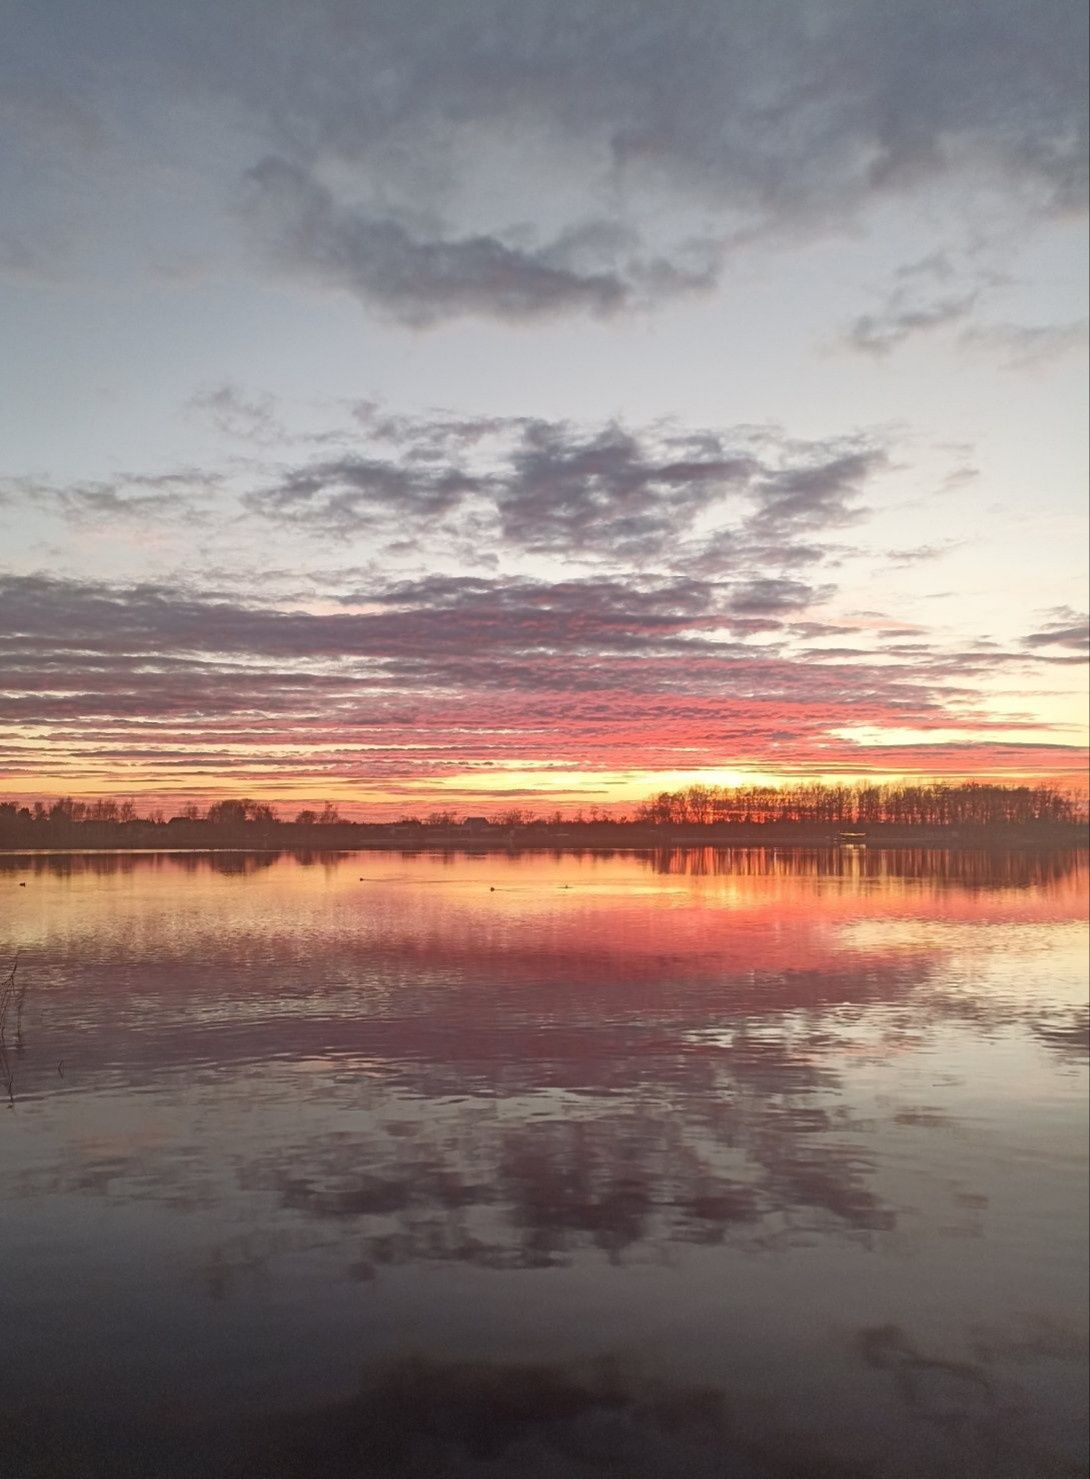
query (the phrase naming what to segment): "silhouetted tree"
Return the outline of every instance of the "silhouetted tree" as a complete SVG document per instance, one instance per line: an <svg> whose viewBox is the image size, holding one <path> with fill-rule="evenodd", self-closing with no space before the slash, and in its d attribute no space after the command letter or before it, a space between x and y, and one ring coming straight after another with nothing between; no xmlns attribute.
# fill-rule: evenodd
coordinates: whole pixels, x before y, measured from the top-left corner
<svg viewBox="0 0 1090 1479"><path fill-rule="evenodd" d="M637 818L645 824L702 826L711 823L759 824L776 823L848 825L862 826L888 824L910 827L951 827L1071 823L1080 819L1080 806L1074 797L1050 785L1008 786L969 782L953 785L942 783L891 785L862 784L852 787L811 783L799 786L716 788L698 784L676 792L662 792L639 808Z"/></svg>

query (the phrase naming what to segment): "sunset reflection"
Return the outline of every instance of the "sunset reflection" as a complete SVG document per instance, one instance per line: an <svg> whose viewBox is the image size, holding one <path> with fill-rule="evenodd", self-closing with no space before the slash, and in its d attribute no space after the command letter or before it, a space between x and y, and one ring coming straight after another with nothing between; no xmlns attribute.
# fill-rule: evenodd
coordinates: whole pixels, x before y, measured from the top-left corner
<svg viewBox="0 0 1090 1479"><path fill-rule="evenodd" d="M30 1236L39 1207L112 1216L128 1258L159 1280L160 1314L132 1315L137 1347L198 1300L251 1310L321 1311L339 1371L404 1348L394 1332L406 1318L428 1350L430 1324L404 1280L444 1268L443 1346L485 1355L457 1292L468 1277L494 1329L541 1329L551 1298L571 1301L557 1358L630 1338L631 1304L609 1281L667 1269L693 1328L703 1376L734 1385L743 1379L698 1312L713 1278L725 1318L737 1280L757 1280L763 1323L747 1334L758 1370L794 1316L773 1294L777 1268L799 1272L820 1255L824 1289L807 1285L810 1316L822 1328L880 1265L899 1334L859 1312L861 1351L875 1372L915 1372L914 1267L922 1266L947 1305L926 1356L941 1372L977 1328L964 1290L1010 1279L1022 1290L1017 1306L1053 1320L1071 1317L1067 1259L1077 1244L1040 1244L1045 1225L1071 1228L1080 1168L1078 1100L1087 1064L1085 853L707 850L632 853L10 855L0 861L21 949L20 968L33 983L8 1135L8 1238ZM302 1342L296 1356L277 1355L267 1380L328 1393ZM209 1336L210 1361L238 1370L251 1337L241 1329ZM651 1346L681 1371L664 1311L642 1311ZM577 1294L590 1270L599 1269L602 1325L584 1325ZM44 1283L33 1291L44 1333L71 1313ZM84 1257L77 1232L58 1234L58 1258L74 1270ZM365 1297L386 1311L378 1327L346 1316ZM108 1402L114 1378L90 1364L96 1403ZM28 1372L50 1348L30 1342ZM103 1268L110 1300L127 1299Z"/></svg>

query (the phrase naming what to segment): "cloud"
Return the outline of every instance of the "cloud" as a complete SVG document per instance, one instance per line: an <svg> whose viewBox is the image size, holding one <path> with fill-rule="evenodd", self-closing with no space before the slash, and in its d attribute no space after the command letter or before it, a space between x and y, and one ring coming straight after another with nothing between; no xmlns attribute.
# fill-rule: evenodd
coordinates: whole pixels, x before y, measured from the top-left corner
<svg viewBox="0 0 1090 1479"><path fill-rule="evenodd" d="M732 611L751 615L788 614L812 607L822 597L830 593L831 587L819 592L813 587L797 580L782 578L763 578L752 580L733 591L730 602Z"/></svg>
<svg viewBox="0 0 1090 1479"><path fill-rule="evenodd" d="M895 294L880 312L863 314L854 320L847 333L847 342L853 348L874 355L884 355L916 335L933 331L964 319L970 315L978 299L976 291L925 302L907 303L902 293Z"/></svg>
<svg viewBox="0 0 1090 1479"><path fill-rule="evenodd" d="M666 419L637 426L616 421L589 423L518 416L466 417L445 411L399 416L371 403L355 405L350 425L292 436L271 402L224 385L187 403L253 448L218 471L187 467L150 473L120 472L106 479L64 485L17 478L0 484L0 496L86 524L140 520L200 522L231 544L262 535L259 523L312 538L315 548L365 540L368 560L410 566L481 568L541 559L579 571L690 571L699 578L753 581L799 577L839 553L829 535L866 517L890 453L878 437L865 434L801 441L775 427L687 428ZM223 548L201 553L206 570L231 558Z"/></svg>
<svg viewBox="0 0 1090 1479"><path fill-rule="evenodd" d="M1090 321L1084 319L1064 324L1034 325L999 323L972 326L961 335L961 343L972 349L981 349L990 353L999 352L1001 367L1014 370L1032 368L1071 354L1085 355L1090 327Z"/></svg>
<svg viewBox="0 0 1090 1479"><path fill-rule="evenodd" d="M988 294L1010 283L989 261L981 238L964 250L939 249L895 269L880 296L877 307L854 318L843 335L848 348L876 357L885 356L911 339L929 335L970 318Z"/></svg>
<svg viewBox="0 0 1090 1479"><path fill-rule="evenodd" d="M657 551L718 501L746 491L761 466L749 450L729 451L727 439L710 432L681 447L655 446L651 438L614 425L586 433L566 423L536 422L526 426L511 451L509 473L501 482L495 495L505 538L532 551L553 551L583 548L633 555Z"/></svg>
<svg viewBox="0 0 1090 1479"><path fill-rule="evenodd" d="M1028 635L1021 640L1028 648L1037 649L1053 647L1070 648L1078 652L1090 654L1090 616L1076 611L1069 607L1060 607L1050 613L1052 619L1039 630Z"/></svg>
<svg viewBox="0 0 1090 1479"><path fill-rule="evenodd" d="M938 281L947 281L956 275L956 269L947 251L938 250L913 261L901 265L895 272L895 277L903 281L930 277Z"/></svg>
<svg viewBox="0 0 1090 1479"><path fill-rule="evenodd" d="M861 627L850 654L798 646L795 633L832 630L808 617L825 592L788 579L701 580L690 576L560 580L432 575L414 581L372 577L315 612L174 585L119 585L36 576L0 577L0 720L12 738L0 767L11 779L48 770L79 790L123 771L143 790L207 784L270 787L307 775L315 787L405 789L484 785L499 794L553 773L675 770L734 765L818 774L866 772L872 769L1072 770L1083 756L1077 747L1011 738L1038 722L985 710L973 687L979 676L1050 660L1046 654L953 650L923 640L891 657ZM941 735L931 744L876 744L888 730ZM966 739L946 737L956 725Z"/></svg>
<svg viewBox="0 0 1090 1479"><path fill-rule="evenodd" d="M470 313L517 320L562 314L611 315L712 285L739 243L836 233L892 200L976 201L999 198L1024 220L1085 207L1087 160L1086 13L1070 0L1041 0L1031 7L944 0L784 0L771 8L740 0L698 0L676 15L654 0L588 7L582 0L473 0L384 7L312 0L305 25L257 0L130 0L109 17L98 7L65 5L65 48L45 15L28 17L9 66L20 87L13 110L17 168L25 178L75 176L92 155L115 152L124 165L98 172L116 192L151 137L192 170L207 200L245 179L246 210L262 245L283 267L348 291L395 318L420 325ZM44 207L14 260L34 260L51 223Z"/></svg>
<svg viewBox="0 0 1090 1479"><path fill-rule="evenodd" d="M338 205L331 193L297 164L270 156L249 171L248 215L260 226L280 265L301 269L329 285L344 287L406 323L419 327L463 314L488 313L517 322L575 309L606 316L626 306L632 286L613 271L581 273L567 264L563 241L533 251L518 248L492 234L480 233L454 238L421 239L399 221Z"/></svg>
<svg viewBox="0 0 1090 1479"><path fill-rule="evenodd" d="M284 242L284 210L289 216L287 259L308 272L318 271L415 323L470 311L517 317L565 311L612 312L715 280L733 238L842 227L844 219L873 203L960 175L979 184L994 175L1011 193L1025 185L1045 208L1068 209L1084 202L1086 168L1085 17L1063 0L1027 11L925 1L779 5L773 14L744 3L702 3L680 20L649 0L621 8L587 8L573 0L532 0L516 12L483 2L466 17L435 3L410 17L354 20L332 7L317 6L303 64L287 80L278 35L264 38L282 87L272 96L251 71L248 102L274 115L284 153L259 167L279 206L271 224L274 239ZM857 325L860 344L873 349L965 315L969 304L955 298L901 309L896 322ZM480 200L507 197L545 245L517 248L496 207L485 215ZM582 265L574 267L570 246L582 212L611 197L614 214L584 237ZM394 215L347 205L353 190L374 201L395 198L422 218L413 232ZM425 217L446 211L481 226L451 234L427 229ZM343 163L344 199L315 178L316 163ZM653 253L650 243L666 219L689 219ZM696 266L686 257L699 220L706 223ZM528 190L524 172L527 157L545 161Z"/></svg>
<svg viewBox="0 0 1090 1479"><path fill-rule="evenodd" d="M412 324L475 312L517 319L567 312L609 314L715 283L733 239L833 226L870 203L960 174L1029 184L1047 207L1068 209L1085 199L1086 105L1078 53L1084 24L1069 5L1054 2L1045 13L1003 15L936 3L779 6L774 19L742 4L702 5L682 24L648 4L590 13L570 0L537 0L513 15L488 4L468 28L436 6L427 24L356 26L339 15L334 44L330 12L319 6L308 61L288 98L274 100L251 85L249 101L260 111L273 110L283 150L250 170L251 208L282 263L348 289ZM850 334L857 347L881 353L906 337L965 317L973 299L957 295L860 318ZM502 194L515 198L533 222L538 245L518 244L516 222L484 225L479 199ZM553 161L535 181L536 201L518 176L519 153ZM589 222L569 215L576 199L584 213L606 198L609 185L614 214ZM435 229L443 209L480 223L470 230ZM667 213L693 225L652 246ZM317 165L342 163L343 192L319 179ZM390 198L402 201L402 215L380 208ZM352 204L353 190L373 204Z"/></svg>
<svg viewBox="0 0 1090 1479"><path fill-rule="evenodd" d="M245 494L243 502L250 511L277 522L308 527L322 534L350 535L395 519L400 524L426 522L456 509L467 494L480 490L484 483L451 466L432 470L374 458L349 456L318 462L290 471L274 485Z"/></svg>
<svg viewBox="0 0 1090 1479"><path fill-rule="evenodd" d="M945 540L939 542L923 544L918 546L889 550L886 554L893 565L903 567L935 561L945 556L962 541Z"/></svg>
<svg viewBox="0 0 1090 1479"><path fill-rule="evenodd" d="M486 650L524 654L539 647L546 655L564 647L583 646L595 652L635 646L644 649L669 648L677 633L715 623L716 596L730 596L731 588L694 581L574 581L554 583L433 576L415 582L383 583L343 595L342 604L366 605L370 610L322 615L243 603L226 595L189 596L183 589L154 585L123 587L30 576L0 578L8 636L0 639L12 651L79 654L91 650L146 661L210 653L285 660L338 658L399 659L432 664L438 672L446 660L470 659ZM795 586L789 604L798 605L803 587Z"/></svg>
<svg viewBox="0 0 1090 1479"><path fill-rule="evenodd" d="M219 474L194 468L156 474L120 473L109 479L67 484L53 484L30 478L11 478L0 483L0 500L23 503L39 508L54 508L75 524L99 524L118 521L134 522L203 521L208 517L209 501L224 484Z"/></svg>
<svg viewBox="0 0 1090 1479"><path fill-rule="evenodd" d="M479 550L490 545L521 553L607 561L683 563L707 575L764 565L780 570L818 563L824 556L820 536L864 517L863 493L888 462L886 449L864 437L798 442L773 429L685 430L668 426L628 427L616 422L595 426L528 418L384 417L371 406L362 415L362 451L287 469L277 479L244 495L248 511L275 522L341 537L395 530L405 539L447 520L448 531L472 529Z"/></svg>
<svg viewBox="0 0 1090 1479"><path fill-rule="evenodd" d="M758 509L753 521L754 530L766 534L792 534L842 526L855 521L862 515L856 501L868 479L888 463L887 453L879 447L863 445L849 446L843 450L829 444L808 447L790 447L779 468L765 473L757 480Z"/></svg>
<svg viewBox="0 0 1090 1479"><path fill-rule="evenodd" d="M700 3L679 20L649 0L589 11L576 0L532 0L517 13L485 0L456 15L437 2L405 15L350 14L332 4L315 5L302 54L295 32L265 32L243 83L253 103L276 109L282 133L301 145L349 157L373 154L388 173L395 173L394 144L441 151L435 125L491 130L531 125L562 130L605 149L615 168L637 174L676 175L725 197L777 210L834 210L860 194L887 190L954 169L965 151L1014 174L1039 178L1062 203L1086 187L1079 170L1085 157L1085 15L1064 0L1048 0L1032 12L921 0L780 5L773 15L743 3ZM235 7L231 19L254 18L254 6ZM296 47L295 68L288 72L286 47Z"/></svg>
<svg viewBox="0 0 1090 1479"><path fill-rule="evenodd" d="M277 418L276 400L267 394L249 395L230 383L224 383L216 387L198 392L187 402L187 409L207 417L218 430L228 437L259 444L266 444L283 440L287 433Z"/></svg>

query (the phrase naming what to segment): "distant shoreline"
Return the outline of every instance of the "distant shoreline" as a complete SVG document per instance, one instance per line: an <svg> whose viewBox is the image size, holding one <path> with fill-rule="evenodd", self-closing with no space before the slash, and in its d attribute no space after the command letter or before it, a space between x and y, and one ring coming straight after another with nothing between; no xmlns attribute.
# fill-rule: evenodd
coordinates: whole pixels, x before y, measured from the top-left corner
<svg viewBox="0 0 1090 1479"><path fill-rule="evenodd" d="M406 824L339 823L321 827L287 824L222 831L200 823L181 826L136 822L118 825L87 823L55 828L47 824L27 829L22 837L0 837L0 854L99 852L132 853L438 851L471 853L594 850L644 852L678 848L787 847L848 850L859 844L843 839L837 827L782 823L652 827L636 824L614 824L472 829ZM1084 823L1054 825L963 828L906 827L889 824L842 830L862 834L863 849L934 848L950 850L1090 848L1090 830Z"/></svg>

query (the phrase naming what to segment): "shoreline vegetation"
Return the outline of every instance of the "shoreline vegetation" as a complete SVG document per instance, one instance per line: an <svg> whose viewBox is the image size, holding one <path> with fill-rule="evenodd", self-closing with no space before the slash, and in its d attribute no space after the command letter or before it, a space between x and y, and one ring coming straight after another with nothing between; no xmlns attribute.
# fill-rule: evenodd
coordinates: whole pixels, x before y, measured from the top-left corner
<svg viewBox="0 0 1090 1479"><path fill-rule="evenodd" d="M910 846L963 847L1087 846L1085 802L1050 785L1015 787L968 783L907 786L693 787L660 794L628 814L607 813L593 806L568 815L511 808L487 815L462 816L447 810L377 822L342 818L332 805L283 818L268 804L247 799L220 801L202 811L193 804L168 817L158 807L142 815L134 801L61 799L29 805L0 801L0 851L87 850L286 850L337 851L415 847L471 849L600 847L634 849L688 846Z"/></svg>

